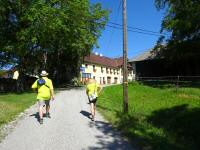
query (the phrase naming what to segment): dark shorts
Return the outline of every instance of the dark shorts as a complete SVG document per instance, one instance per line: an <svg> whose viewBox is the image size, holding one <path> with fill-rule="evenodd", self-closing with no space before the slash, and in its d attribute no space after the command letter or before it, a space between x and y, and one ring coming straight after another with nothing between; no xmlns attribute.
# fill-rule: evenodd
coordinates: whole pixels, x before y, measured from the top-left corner
<svg viewBox="0 0 200 150"><path fill-rule="evenodd" d="M97 100L97 98L91 101L90 99L89 102L95 104L96 104Z"/></svg>

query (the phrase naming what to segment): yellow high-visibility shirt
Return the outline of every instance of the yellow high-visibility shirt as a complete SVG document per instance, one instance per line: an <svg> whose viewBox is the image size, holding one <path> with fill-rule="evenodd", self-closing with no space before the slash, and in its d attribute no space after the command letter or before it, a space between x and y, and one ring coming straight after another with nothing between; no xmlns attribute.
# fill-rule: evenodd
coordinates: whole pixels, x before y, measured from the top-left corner
<svg viewBox="0 0 200 150"><path fill-rule="evenodd" d="M38 85L38 81L39 79L34 82L32 86L33 89L37 89L36 88L38 89L37 99L40 100L50 100L51 98L51 91L49 90L53 90L53 85L51 79L49 79L46 77L42 77L45 81L45 85L41 85L43 86Z"/></svg>
<svg viewBox="0 0 200 150"><path fill-rule="evenodd" d="M98 98L98 90L100 87L101 86L97 83L89 83L86 88L87 92L88 90L88 95L91 96L94 92L97 96Z"/></svg>

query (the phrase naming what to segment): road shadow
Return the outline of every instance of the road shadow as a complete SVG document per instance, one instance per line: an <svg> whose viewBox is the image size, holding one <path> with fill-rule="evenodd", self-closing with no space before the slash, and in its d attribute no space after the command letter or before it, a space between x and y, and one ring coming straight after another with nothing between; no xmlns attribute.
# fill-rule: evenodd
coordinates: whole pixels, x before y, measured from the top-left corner
<svg viewBox="0 0 200 150"><path fill-rule="evenodd" d="M40 121L39 112L33 114L31 114L30 117L35 117L35 119L39 122Z"/></svg>
<svg viewBox="0 0 200 150"><path fill-rule="evenodd" d="M84 116L90 119L91 119L90 116L92 114L86 111L82 110L79 112Z"/></svg>
<svg viewBox="0 0 200 150"><path fill-rule="evenodd" d="M96 135L96 137L98 140L98 142L94 144L96 146L91 146L87 149L90 150L123 150L135 150L130 144L129 142L122 137L120 133L113 128L111 124L101 121L97 121L93 122L91 121L88 126L91 128L95 128L102 132L103 134L103 136L99 135Z"/></svg>

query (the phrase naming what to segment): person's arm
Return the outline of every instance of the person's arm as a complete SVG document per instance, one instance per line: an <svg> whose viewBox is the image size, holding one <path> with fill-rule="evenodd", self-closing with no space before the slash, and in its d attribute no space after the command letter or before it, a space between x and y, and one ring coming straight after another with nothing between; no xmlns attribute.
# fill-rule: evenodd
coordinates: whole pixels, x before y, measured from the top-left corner
<svg viewBox="0 0 200 150"><path fill-rule="evenodd" d="M51 91L51 99L54 100L55 100L54 93L54 89L49 90Z"/></svg>
<svg viewBox="0 0 200 150"><path fill-rule="evenodd" d="M37 87L37 79L33 84L31 88L34 89L38 88Z"/></svg>
<svg viewBox="0 0 200 150"><path fill-rule="evenodd" d="M88 95L89 94L89 90L87 88L86 90L86 94Z"/></svg>
<svg viewBox="0 0 200 150"><path fill-rule="evenodd" d="M55 100L54 94L54 90L53 85L51 79L50 82L50 87L49 85L51 95L51 99L54 100Z"/></svg>
<svg viewBox="0 0 200 150"><path fill-rule="evenodd" d="M32 88L34 92L37 92L37 79L33 84L31 88Z"/></svg>
<svg viewBox="0 0 200 150"><path fill-rule="evenodd" d="M101 93L102 89L102 88L99 84L97 89L98 91L98 93Z"/></svg>

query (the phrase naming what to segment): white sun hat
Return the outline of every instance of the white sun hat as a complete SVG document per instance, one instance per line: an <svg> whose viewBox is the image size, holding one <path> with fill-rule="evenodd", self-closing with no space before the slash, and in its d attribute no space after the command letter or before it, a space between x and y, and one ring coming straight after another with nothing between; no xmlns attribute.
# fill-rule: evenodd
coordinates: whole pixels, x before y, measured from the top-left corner
<svg viewBox="0 0 200 150"><path fill-rule="evenodd" d="M47 76L49 74L44 70L43 70L40 75L43 76Z"/></svg>

